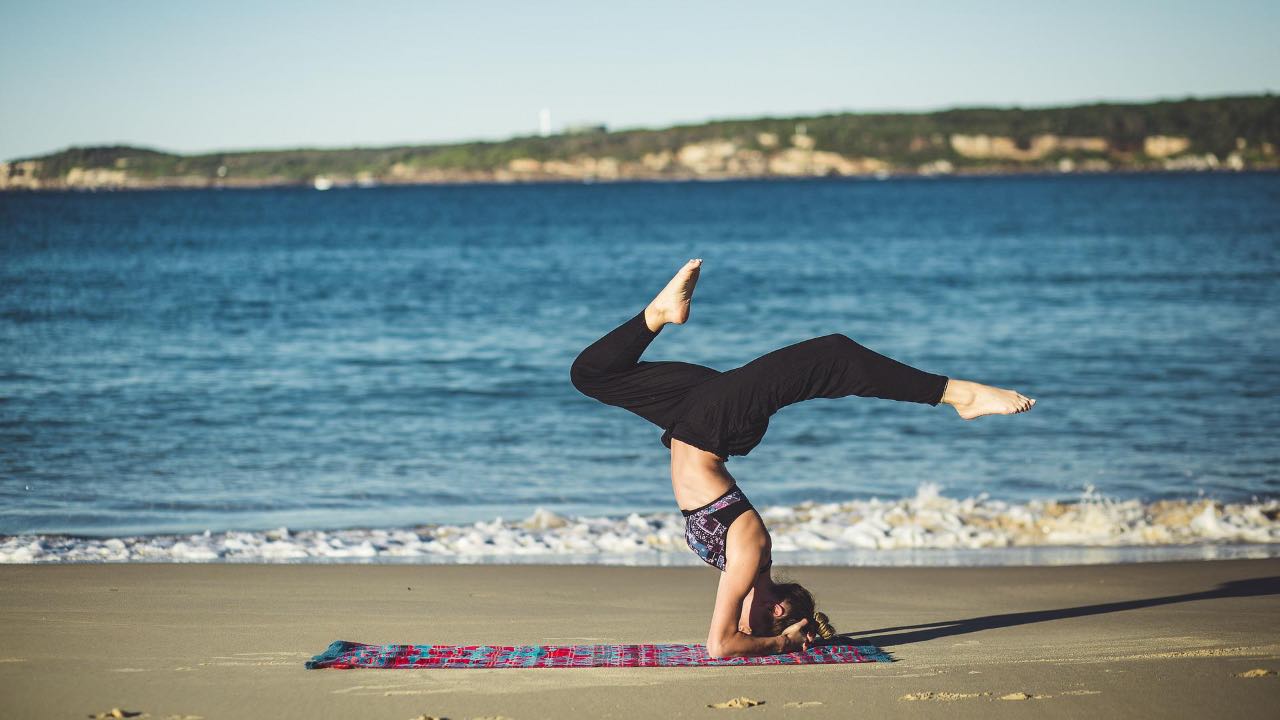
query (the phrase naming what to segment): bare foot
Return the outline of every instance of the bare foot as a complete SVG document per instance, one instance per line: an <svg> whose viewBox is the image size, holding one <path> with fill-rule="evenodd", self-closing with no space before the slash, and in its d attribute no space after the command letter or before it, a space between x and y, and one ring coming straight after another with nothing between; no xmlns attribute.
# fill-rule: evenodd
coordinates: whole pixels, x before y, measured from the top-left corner
<svg viewBox="0 0 1280 720"><path fill-rule="evenodd" d="M647 307L645 311L645 320L650 331L657 332L667 323L683 324L689 316L691 299L700 271L702 259L692 259L687 262Z"/></svg>
<svg viewBox="0 0 1280 720"><path fill-rule="evenodd" d="M962 419L969 420L986 415L997 414L1013 414L1028 411L1036 401L1011 390L1003 389L963 380L949 379L943 396L942 402L953 406Z"/></svg>

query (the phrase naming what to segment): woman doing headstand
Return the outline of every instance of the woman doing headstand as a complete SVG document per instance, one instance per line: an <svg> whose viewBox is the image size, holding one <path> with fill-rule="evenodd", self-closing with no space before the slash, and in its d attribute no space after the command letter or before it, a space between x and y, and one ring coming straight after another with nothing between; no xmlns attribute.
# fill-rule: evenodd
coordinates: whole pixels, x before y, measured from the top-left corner
<svg viewBox="0 0 1280 720"><path fill-rule="evenodd" d="M876 353L839 334L811 339L774 351L726 373L690 363L639 361L642 353L665 325L685 323L702 260L690 260L643 311L586 348L573 363L570 379L583 394L633 412L664 429L662 440L670 449L673 492L686 520L686 542L704 561L722 571L707 641L708 653L714 657L776 654L806 648L815 636L830 638L836 633L807 590L796 583L774 583L771 574L771 540L764 524L724 465L730 455L745 455L763 439L770 417L781 408L804 400L855 395L954 407L963 419L1028 411L1036 402L1016 392L926 373Z"/></svg>

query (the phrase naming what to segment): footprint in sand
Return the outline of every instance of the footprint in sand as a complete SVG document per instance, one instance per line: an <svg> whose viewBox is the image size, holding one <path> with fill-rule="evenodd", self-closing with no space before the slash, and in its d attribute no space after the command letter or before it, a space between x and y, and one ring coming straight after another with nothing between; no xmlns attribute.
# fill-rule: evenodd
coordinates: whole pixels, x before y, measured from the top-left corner
<svg viewBox="0 0 1280 720"><path fill-rule="evenodd" d="M975 693L965 693L943 692L924 691L900 696L899 701L942 701L947 702L989 696L989 692Z"/></svg>
<svg viewBox="0 0 1280 720"><path fill-rule="evenodd" d="M742 697L734 698L723 702L710 704L706 707L718 709L737 709L751 707L764 704L764 701L756 700L743 696Z"/></svg>

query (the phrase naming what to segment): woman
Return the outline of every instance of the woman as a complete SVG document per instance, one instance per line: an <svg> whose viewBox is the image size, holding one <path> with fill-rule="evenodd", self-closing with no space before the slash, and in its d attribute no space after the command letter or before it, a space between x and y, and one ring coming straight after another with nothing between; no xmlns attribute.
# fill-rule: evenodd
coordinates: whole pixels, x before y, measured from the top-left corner
<svg viewBox="0 0 1280 720"><path fill-rule="evenodd" d="M602 402L627 409L664 429L662 440L670 449L673 492L686 520L686 538L691 548L706 562L722 571L707 641L708 653L714 657L765 655L806 649L816 636L828 638L836 634L823 613L815 611L812 596L798 583L774 583L771 574L771 541L764 524L724 465L730 455L746 455L764 436L770 416L787 405L813 398L835 398L855 395L954 407L962 418L1025 412L1036 402L1015 392L923 372L868 350L843 335L829 335L782 348L728 372L681 362L640 362L640 356L665 325L685 323L702 260L690 260L644 310L585 349L572 364L571 381L579 391Z"/></svg>

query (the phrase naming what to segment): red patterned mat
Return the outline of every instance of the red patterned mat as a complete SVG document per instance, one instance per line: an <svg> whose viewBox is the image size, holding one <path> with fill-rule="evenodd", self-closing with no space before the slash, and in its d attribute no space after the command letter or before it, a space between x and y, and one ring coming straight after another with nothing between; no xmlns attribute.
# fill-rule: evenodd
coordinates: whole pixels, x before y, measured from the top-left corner
<svg viewBox="0 0 1280 720"><path fill-rule="evenodd" d="M569 668L592 667L670 667L748 665L789 665L882 662L893 661L887 653L874 646L826 645L799 652L757 657L710 658L704 645L676 644L530 646L383 645L372 645L336 640L322 653L306 663L307 669L392 668Z"/></svg>

